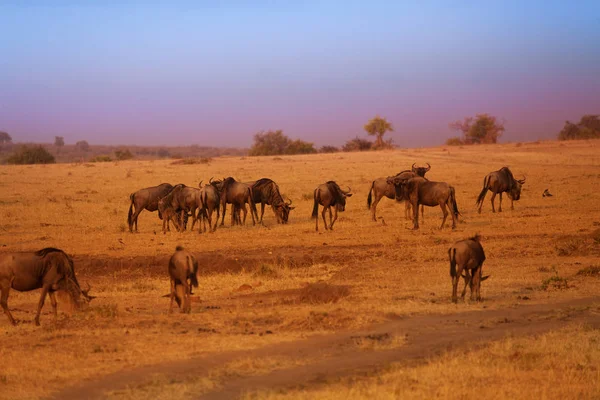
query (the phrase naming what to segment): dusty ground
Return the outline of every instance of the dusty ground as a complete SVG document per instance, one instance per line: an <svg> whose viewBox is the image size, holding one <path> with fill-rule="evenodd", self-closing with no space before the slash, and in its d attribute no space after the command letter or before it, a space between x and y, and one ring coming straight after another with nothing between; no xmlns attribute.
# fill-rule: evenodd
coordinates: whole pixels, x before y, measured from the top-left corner
<svg viewBox="0 0 600 400"><path fill-rule="evenodd" d="M506 367L516 375L520 364L509 357L516 351L506 343L505 334L524 336L522 346L533 346L545 337L592 348L598 336L598 291L600 275L600 141L566 143L538 143L309 156L214 159L210 165L173 165L168 161L38 166L0 166L0 251L33 250L53 245L73 254L80 281L89 282L97 299L85 310L72 313L63 298L58 307L66 312L54 322L48 305L38 328L31 323L38 293L11 293L9 304L20 324L16 328L0 317L0 398L68 397L83 388L105 398L160 398L209 396L358 398L369 397L467 397L470 386L446 384L429 393L417 382L389 392L381 382L427 373L437 385L446 370L471 361L476 355L500 366L484 371L490 387L506 378ZM141 213L138 235L125 232L130 192L163 182L197 184L199 180L231 175L242 181L266 176L275 180L296 205L288 225L278 227L270 210L265 213L265 226L230 227L228 217L225 227L210 235L193 232L162 234L157 214ZM414 163L432 163L428 179L453 183L463 218L456 231L440 230L441 210L427 208L420 232L413 232L403 216L403 206L385 198L378 206L379 222L372 222L365 204L370 183L375 177L393 175ZM451 304L446 250L453 242L478 232L482 235L487 257L483 273L492 275L483 285L484 302ZM166 262L178 243L197 254L202 275L190 315L168 315ZM584 381L599 374L600 358L597 351L571 365L550 346L535 347L540 363L526 362L528 375L568 372L573 379L560 382L583 398L598 396L598 386ZM482 215L473 206L486 173L508 164L517 176L528 176L522 196L512 212L505 198L503 213L491 214L488 195ZM355 191L333 232L315 233L311 216L313 187L332 178ZM478 377L482 368L463 366L463 379ZM548 390L552 382L514 383ZM495 340L495 352L475 343ZM511 397L510 391L496 392L495 398ZM547 199L540 196L547 187L554 196ZM444 352L460 346L462 352Z"/></svg>

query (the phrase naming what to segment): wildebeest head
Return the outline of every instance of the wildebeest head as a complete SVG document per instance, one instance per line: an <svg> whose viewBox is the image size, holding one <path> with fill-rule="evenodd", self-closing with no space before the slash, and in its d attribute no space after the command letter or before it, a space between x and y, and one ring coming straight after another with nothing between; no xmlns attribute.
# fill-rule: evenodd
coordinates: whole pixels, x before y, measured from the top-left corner
<svg viewBox="0 0 600 400"><path fill-rule="evenodd" d="M277 212L281 219L282 223L287 223L289 218L289 214L291 210L295 209L296 208L291 206L293 200L289 199L285 199L287 200L275 207Z"/></svg>
<svg viewBox="0 0 600 400"><path fill-rule="evenodd" d="M424 177L426 173L430 170L431 167L429 163L427 163L427 167L418 167L417 168L416 163L414 163L411 168L412 172L413 172L419 176L422 177Z"/></svg>
<svg viewBox="0 0 600 400"><path fill-rule="evenodd" d="M520 180L515 179L511 188L507 193L510 198L515 201L520 199L521 189L522 191L522 186L525 182L525 178L524 178Z"/></svg>
<svg viewBox="0 0 600 400"><path fill-rule="evenodd" d="M36 254L44 258L44 262L48 271L54 270L61 278L52 285L52 290L61 290L68 293L76 307L88 303L96 296L90 296L89 292L91 288L89 283L87 289L83 290L80 286L74 272L74 264L72 258L61 250L53 248L48 248L38 251Z"/></svg>
<svg viewBox="0 0 600 400"><path fill-rule="evenodd" d="M394 185L396 197L396 201L402 201L408 199L407 186L408 179L402 177L396 176L392 176L387 178L387 183L393 185Z"/></svg>

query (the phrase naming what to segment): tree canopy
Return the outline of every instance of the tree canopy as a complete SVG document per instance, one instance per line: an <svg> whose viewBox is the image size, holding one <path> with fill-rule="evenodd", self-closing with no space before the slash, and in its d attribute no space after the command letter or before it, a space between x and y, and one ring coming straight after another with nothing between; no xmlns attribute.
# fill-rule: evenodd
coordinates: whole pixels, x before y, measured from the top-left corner
<svg viewBox="0 0 600 400"><path fill-rule="evenodd" d="M254 135L254 143L250 150L249 155L254 156L293 154L304 154L315 153L318 151L314 148L314 144L309 142L303 141L299 139L293 140L286 136L281 129L274 131L260 132Z"/></svg>
<svg viewBox="0 0 600 400"><path fill-rule="evenodd" d="M377 115L370 120L365 126L364 124L364 129L369 135L376 136L376 140L375 145L376 148L381 148L385 146L383 138L386 132L391 131L390 132L394 131L393 125L385 118Z"/></svg>
<svg viewBox="0 0 600 400"><path fill-rule="evenodd" d="M464 137L450 139L447 143L451 142L454 144L460 144L458 143L470 144L497 143L498 138L505 132L504 122L498 121L496 117L486 113L476 114L476 117L465 117L463 121L458 121L448 124L451 129L462 133Z"/></svg>
<svg viewBox="0 0 600 400"><path fill-rule="evenodd" d="M0 144L3 144L12 142L12 138L7 132L1 131L0 132Z"/></svg>
<svg viewBox="0 0 600 400"><path fill-rule="evenodd" d="M54 146L60 147L64 146L64 137L60 136L55 136Z"/></svg>
<svg viewBox="0 0 600 400"><path fill-rule="evenodd" d="M584 115L578 124L574 124L568 121L565 122L565 125L558 135L558 140L570 140L583 139L600 138L600 115Z"/></svg>

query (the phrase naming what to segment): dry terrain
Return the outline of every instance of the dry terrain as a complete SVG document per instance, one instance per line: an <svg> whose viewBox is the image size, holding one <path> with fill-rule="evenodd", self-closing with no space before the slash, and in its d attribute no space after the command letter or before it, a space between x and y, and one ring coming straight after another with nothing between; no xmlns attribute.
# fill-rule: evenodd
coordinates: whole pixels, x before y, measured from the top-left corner
<svg viewBox="0 0 600 400"><path fill-rule="evenodd" d="M38 328L32 322L39 294L11 292L9 306L20 323L15 327L0 315L0 399L77 398L142 399L203 398L289 399L294 398L474 398L599 398L600 387L600 140L564 143L550 142L273 157L220 157L203 164L175 164L170 160L36 166L0 166L0 252L36 250L53 245L73 255L79 280L92 286L91 294L98 296L88 307L74 312L65 296L59 297L59 317L55 320L47 303ZM210 234L191 232L162 234L157 213L142 212L137 235L129 233L126 223L130 192L164 182L197 186L200 180L231 175L242 182L270 176L294 202L289 225L277 225L269 208L263 226L230 227L229 210L225 226ZM372 180L409 168L414 162L432 164L428 179L452 183L462 218L456 230L440 229L441 209L426 208L420 231L411 231L412 223L404 218L404 206L386 198L378 206L379 221L372 222L365 202ZM487 257L483 272L492 276L482 284L483 302L452 302L447 249L453 242L480 233ZM168 259L178 244L195 253L200 263L200 286L194 293L191 315L167 314L169 283L166 272ZM492 214L488 195L481 215L474 204L486 173L509 165L517 177L527 176L522 196L513 209L505 196L502 213ZM354 190L333 231L316 233L311 215L313 189L331 178ZM554 196L541 197L547 188Z"/></svg>

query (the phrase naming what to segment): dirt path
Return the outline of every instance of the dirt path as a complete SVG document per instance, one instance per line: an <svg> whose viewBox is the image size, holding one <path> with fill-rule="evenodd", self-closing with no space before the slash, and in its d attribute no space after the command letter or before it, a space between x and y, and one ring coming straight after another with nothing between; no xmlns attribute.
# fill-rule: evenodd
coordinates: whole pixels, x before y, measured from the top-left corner
<svg viewBox="0 0 600 400"><path fill-rule="evenodd" d="M573 300L565 302L534 305L519 305L509 309L476 311L445 315L424 315L395 320L358 332L347 332L311 337L305 340L268 346L251 351L232 351L181 361L163 363L108 375L91 382L85 382L56 394L55 399L102 398L104 393L136 386L148 381L156 373L167 377L198 376L207 375L210 370L224 365L239 358L254 358L282 356L294 359L304 359L317 358L325 352L333 352L333 357L307 365L274 371L266 375L246 377L229 377L222 385L223 389L203 394L200 399L232 399L249 390L296 386L301 385L306 386L345 375L376 370L393 362L420 362L454 348L464 347L467 342L471 349L488 341L500 339L510 334L516 336L538 334L559 328L570 322L583 322L600 327L600 297ZM355 343L357 338L376 338L391 336L406 336L406 344L389 350L368 351L358 350Z"/></svg>

